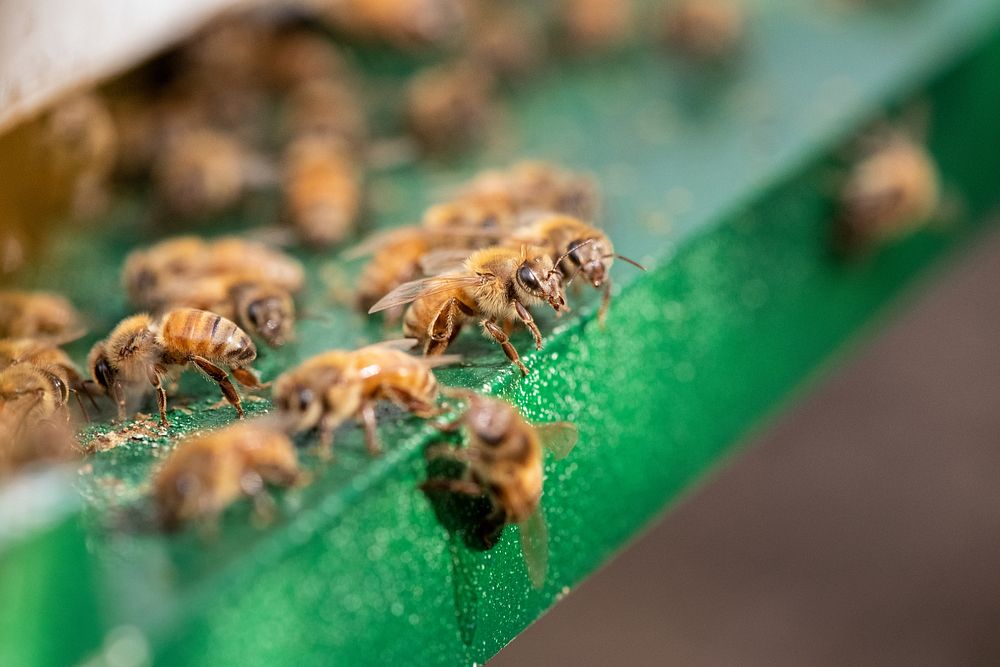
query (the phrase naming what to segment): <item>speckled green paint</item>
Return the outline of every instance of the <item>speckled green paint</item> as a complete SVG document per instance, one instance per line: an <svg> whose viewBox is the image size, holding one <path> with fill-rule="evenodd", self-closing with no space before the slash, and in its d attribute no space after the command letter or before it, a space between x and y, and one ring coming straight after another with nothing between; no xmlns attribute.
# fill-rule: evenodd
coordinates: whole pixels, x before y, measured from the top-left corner
<svg viewBox="0 0 1000 667"><path fill-rule="evenodd" d="M449 663L483 662L630 539L779 404L921 267L973 227L997 201L1000 92L1000 44L989 38L1000 14L998 3L981 0L922 2L900 15L830 12L829 3L761 2L753 44L741 69L697 92L693 72L668 71L664 58L634 52L610 62L561 66L544 84L520 91L498 141L473 163L449 172L403 168L374 179L380 225L409 221L436 188L475 169L531 155L595 170L607 195L606 224L620 251L651 265L646 275L618 265L614 275L623 287L604 331L592 320L593 298L566 320L543 317L546 348L526 356L533 375L520 380L493 345L470 334L455 346L468 365L438 373L444 382L490 390L515 401L535 421L570 419L580 427L580 442L568 459L548 462L544 506L551 533L551 568L543 590L531 589L513 527L491 551L474 551L443 527L416 486L427 475L421 449L435 434L421 423L387 412L382 433L389 451L378 461L367 458L356 428L339 434L335 461L327 465L306 457L317 478L311 487L279 495L279 520L263 530L252 525L247 507L233 508L212 540L192 531L167 538L145 528L145 485L150 468L169 450L169 439L134 443L92 456L78 483L88 504L85 516L102 626L135 625L146 635L162 664ZM946 229L929 231L861 262L838 264L827 252L829 154L840 138L866 118L933 79L931 144L949 187L962 197L963 211ZM115 272L125 248L160 234L143 222L138 200L117 210L111 233L66 237L56 256L80 268L69 282L40 269L38 282L65 286L94 317L94 332L104 331L125 312ZM383 336L378 325L333 303L318 286L305 300L315 317L302 322L297 344L262 354L259 366L267 379L301 358L332 346L351 346ZM192 374L172 406L190 399L186 412L171 410L175 434L227 422L232 411L207 409L217 399L212 386ZM303 255L316 286L329 258ZM242 216L261 220L268 202ZM239 215L217 228L239 227Z"/></svg>

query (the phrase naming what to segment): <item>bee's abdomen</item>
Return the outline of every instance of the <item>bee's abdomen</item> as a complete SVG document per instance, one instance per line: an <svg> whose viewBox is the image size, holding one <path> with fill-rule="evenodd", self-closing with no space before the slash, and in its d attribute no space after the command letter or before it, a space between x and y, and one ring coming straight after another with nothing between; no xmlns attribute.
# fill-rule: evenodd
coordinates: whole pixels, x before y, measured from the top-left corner
<svg viewBox="0 0 1000 667"><path fill-rule="evenodd" d="M212 312L193 309L177 309L169 313L163 321L161 332L164 343L171 349L215 360L221 360L231 365L238 365L250 362L256 357L256 349L250 337L232 321Z"/></svg>

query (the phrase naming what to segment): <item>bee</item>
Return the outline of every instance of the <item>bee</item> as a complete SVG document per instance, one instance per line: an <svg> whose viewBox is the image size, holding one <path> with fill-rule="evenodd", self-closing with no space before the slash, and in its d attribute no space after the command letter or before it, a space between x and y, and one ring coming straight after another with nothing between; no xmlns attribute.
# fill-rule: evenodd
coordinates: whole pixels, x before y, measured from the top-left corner
<svg viewBox="0 0 1000 667"><path fill-rule="evenodd" d="M369 262L364 268L360 277L355 298L359 309L366 311L370 308L383 296L399 285L420 277L420 261L433 247L431 240L425 230L416 226L408 226L393 230L381 236ZM387 317L392 320L398 319L402 312L401 307L397 307L395 312L387 311Z"/></svg>
<svg viewBox="0 0 1000 667"><path fill-rule="evenodd" d="M604 0L561 0L559 7L559 20L567 49L576 54L589 54L605 52L619 48L631 40L633 33L634 9L632 0L618 0L611 2Z"/></svg>
<svg viewBox="0 0 1000 667"><path fill-rule="evenodd" d="M478 318L485 334L500 345L509 359L526 375L527 370L504 329L519 320L531 331L537 349L541 349L542 337L528 309L532 305L547 303L558 313L567 310L562 288L562 276L550 257L541 249L523 247L517 250L503 247L491 247L475 252L469 256L460 271L405 283L386 295L368 311L372 313L411 303L404 316L404 335L417 341L425 355L440 355L447 349L468 319Z"/></svg>
<svg viewBox="0 0 1000 667"><path fill-rule="evenodd" d="M306 82L323 79L330 80L339 80L346 76L349 68L345 58L330 40L311 30L293 27L278 29L272 34L266 45L266 56L262 65L267 82L275 90L286 92Z"/></svg>
<svg viewBox="0 0 1000 667"><path fill-rule="evenodd" d="M462 0L322 0L318 4L323 18L338 29L356 37L384 42L399 48L412 50L445 43L459 37L465 25L465 12Z"/></svg>
<svg viewBox="0 0 1000 667"><path fill-rule="evenodd" d="M741 0L671 0L667 7L664 22L664 38L668 46L695 59L705 61L719 61L729 56L737 50L744 38L747 16Z"/></svg>
<svg viewBox="0 0 1000 667"><path fill-rule="evenodd" d="M432 360L416 358L385 343L364 347L354 351L332 350L317 355L278 377L274 382L273 398L281 416L296 433L318 428L322 453L329 454L335 430L349 418L356 418L363 424L367 449L375 456L381 452L377 431L375 408L378 401L387 400L419 417L426 418L440 414L436 402L439 395L438 384L430 368L455 361L448 357Z"/></svg>
<svg viewBox="0 0 1000 667"><path fill-rule="evenodd" d="M356 152L366 143L368 132L367 118L359 91L343 79L314 78L300 83L288 93L282 121L287 134L293 138L302 138L314 135L341 140L352 152Z"/></svg>
<svg viewBox="0 0 1000 667"><path fill-rule="evenodd" d="M281 345L291 337L296 312L292 295L304 286L304 274L301 264L296 260L263 244L234 237L224 237L211 241L187 236L166 240L147 249L133 251L126 260L122 280L131 302L138 307L156 311L181 306L213 311L235 321L243 328L259 336L273 346Z"/></svg>
<svg viewBox="0 0 1000 667"><path fill-rule="evenodd" d="M528 75L537 69L545 59L545 40L541 17L536 13L520 7L497 3L484 3L474 8L478 11L472 23L472 28L467 39L467 47L472 58L483 65L500 79L509 81Z"/></svg>
<svg viewBox="0 0 1000 667"><path fill-rule="evenodd" d="M218 384L225 398L236 410L241 419L244 415L240 398L222 366L226 366L241 385L252 389L263 388L249 364L257 357L256 349L250 337L231 320L211 312L188 308L178 308L167 312L155 320L146 313L126 318L115 327L106 339L95 344L88 357L88 368L95 383L117 402L120 421L124 420L126 409L124 388L147 382L156 390L161 425L167 426L166 410L167 398L163 383L168 374L177 373L192 364Z"/></svg>
<svg viewBox="0 0 1000 667"><path fill-rule="evenodd" d="M482 139L493 116L494 98L494 81L491 73L483 67L470 61L427 68L415 76L407 85L405 106L408 127L416 140L426 152L437 154L462 150Z"/></svg>
<svg viewBox="0 0 1000 667"><path fill-rule="evenodd" d="M543 465L543 447L550 450L560 459L566 456L576 444L578 434L575 426L565 422L532 425L525 421L516 408L505 401L463 391L469 406L456 422L445 426L444 431L463 427L467 435L467 447L456 448L443 444L429 447L427 451L428 458L445 457L459 459L467 464L465 475L461 479L441 478L429 479L421 487L426 492L444 491L472 496L487 496L493 507L492 514L486 518L486 527L493 530L493 542L506 524L513 523L519 525L521 541L529 577L537 589L545 583L548 558L548 537L541 506L544 474Z"/></svg>
<svg viewBox="0 0 1000 667"><path fill-rule="evenodd" d="M51 292L35 291L0 290L0 338L43 338L62 339L73 338L82 331L80 314L65 297Z"/></svg>
<svg viewBox="0 0 1000 667"><path fill-rule="evenodd" d="M174 531L184 523L192 521L215 522L225 509L243 497L253 498L258 514L265 516L271 502L265 485L288 487L303 483L308 476L300 469L293 444L285 434L255 422L232 425L216 431L189 436L181 440L153 477L153 494L164 528Z"/></svg>
<svg viewBox="0 0 1000 667"><path fill-rule="evenodd" d="M184 307L210 311L235 321L242 329L261 338L273 347L279 347L292 338L295 318L295 306L292 296L282 287L247 279L239 275L208 275L186 279L175 280L158 293L162 306L171 308Z"/></svg>
<svg viewBox="0 0 1000 667"><path fill-rule="evenodd" d="M927 150L899 132L894 132L879 142L878 146L853 167L840 193L840 208L834 227L838 245L846 251L868 248L900 238L926 224L940 206L940 188L938 172L934 160Z"/></svg>
<svg viewBox="0 0 1000 667"><path fill-rule="evenodd" d="M612 242L602 230L575 217L566 215L548 215L540 218L533 223L517 230L509 241L511 245L529 244L538 247L546 248L567 284L579 273L596 289L603 288L601 304L598 313L599 322L604 323L611 298L611 281L609 273L613 261L616 257L644 271L643 266L631 259L614 253Z"/></svg>
<svg viewBox="0 0 1000 667"><path fill-rule="evenodd" d="M353 232L361 207L361 176L349 152L341 141L328 137L311 135L297 139L288 146L285 156L284 197L287 214L293 226L305 242L313 246L324 247L340 242Z"/></svg>
<svg viewBox="0 0 1000 667"><path fill-rule="evenodd" d="M62 419L51 419L36 421L30 421L26 419L29 415L15 400L12 405L9 401L0 402L0 480L32 466L45 463L55 463L73 458L79 454L79 449L70 424ZM0 371L0 383L4 374Z"/></svg>
<svg viewBox="0 0 1000 667"><path fill-rule="evenodd" d="M593 220L600 210L600 196L596 185L589 175L564 169L547 162L530 160L517 163L504 170L489 170L481 173L460 191L459 201L482 201L490 198L502 200L517 213L544 212L562 213L575 216L585 220Z"/></svg>
<svg viewBox="0 0 1000 667"><path fill-rule="evenodd" d="M214 214L233 207L241 197L246 184L244 166L247 156L242 143L234 136L223 131L199 127L180 132L166 141L154 166L153 177L159 197L170 213L187 217L197 217Z"/></svg>
<svg viewBox="0 0 1000 667"><path fill-rule="evenodd" d="M517 230L527 213L541 211L563 213L591 219L600 207L596 186L589 176L564 170L545 162L528 161L516 164L507 169L483 172L461 188L452 200L428 208L418 226L401 227L373 237L348 252L348 258L372 253L372 259L364 270L359 284L357 304L367 311L380 296L386 294L405 282L419 278L431 263L424 260L435 252L472 251L500 243ZM397 319L396 308L388 310L389 319Z"/></svg>

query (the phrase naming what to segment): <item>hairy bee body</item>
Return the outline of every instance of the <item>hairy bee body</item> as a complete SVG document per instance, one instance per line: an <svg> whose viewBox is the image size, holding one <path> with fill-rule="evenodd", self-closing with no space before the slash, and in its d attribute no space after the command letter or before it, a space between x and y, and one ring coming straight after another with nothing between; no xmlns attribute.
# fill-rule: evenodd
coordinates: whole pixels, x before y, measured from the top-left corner
<svg viewBox="0 0 1000 667"><path fill-rule="evenodd" d="M220 361L231 367L242 367L256 359L256 349L250 337L232 321L213 312L187 308L180 308L168 312L159 323L157 340L170 355L186 360L194 356L200 356L213 361Z"/></svg>
<svg viewBox="0 0 1000 667"><path fill-rule="evenodd" d="M155 320L147 314L132 316L119 323L106 339L95 344L88 357L88 364L93 380L117 401L120 420L125 418L125 385L135 385L147 382L156 390L161 423L166 426L166 394L163 383L168 374L177 373L191 363L218 384L226 399L236 410L240 417L244 415L240 398L224 370L218 364L227 367L241 384L252 389L262 386L249 365L256 357L256 349L250 337L232 321L212 312L188 308L179 308L167 312Z"/></svg>
<svg viewBox="0 0 1000 667"><path fill-rule="evenodd" d="M286 149L284 189L285 204L288 216L293 226L305 242L315 246L327 246L342 241L352 232L361 207L361 178L348 151L340 140L319 135L309 135L296 140Z"/></svg>
<svg viewBox="0 0 1000 667"><path fill-rule="evenodd" d="M374 407L377 402L387 400L419 416L430 416L437 413L436 402L439 392L437 382L429 369L435 364L384 345L372 345L353 351L331 350L311 358L296 368L286 372L275 380L273 396L280 413L296 432L319 428L324 446L329 448L335 429L348 419L357 417L364 423L367 446L372 453L380 452L376 431Z"/></svg>
<svg viewBox="0 0 1000 667"><path fill-rule="evenodd" d="M920 227L933 216L940 204L940 184L935 162L926 149L908 138L898 134L892 136L855 166L841 192L839 217L836 224L840 240L848 249L861 249L900 238Z"/></svg>
<svg viewBox="0 0 1000 667"><path fill-rule="evenodd" d="M80 329L81 323L79 314L69 301L56 293L12 290L0 290L0 338L59 337L72 334Z"/></svg>
<svg viewBox="0 0 1000 667"><path fill-rule="evenodd" d="M503 329L520 320L532 332L537 349L541 348L541 335L528 310L529 306L546 302L558 312L565 308L561 276L544 250L523 246L518 249L496 246L477 251L468 257L460 271L403 284L385 296L368 311L375 312L411 303L404 316L404 331L423 347L425 354L434 355L443 353L468 317L479 318L485 334L501 345L506 355L526 375L527 370Z"/></svg>
<svg viewBox="0 0 1000 667"><path fill-rule="evenodd" d="M231 504L243 497L258 497L265 492L265 485L290 486L302 479L303 474L299 468L294 446L285 434L252 423L232 425L218 431L188 437L180 442L156 474L153 481L153 493L166 529L175 529L185 522L196 520L213 520Z"/></svg>
<svg viewBox="0 0 1000 667"><path fill-rule="evenodd" d="M392 237L376 250L362 271L355 299L360 310L366 311L383 296L401 284L420 277L420 260L433 248L428 236L420 227L407 227L393 232ZM394 319L398 318L399 313L390 313L389 318Z"/></svg>
<svg viewBox="0 0 1000 667"><path fill-rule="evenodd" d="M301 289L304 283L304 271L296 260L263 244L234 237L224 237L209 242L196 237L179 237L130 254L125 265L123 280L132 302L137 306L158 312L179 307L185 307L211 311L238 322L241 327L260 336L271 345L281 345L292 336L295 318L295 309L292 294Z"/></svg>

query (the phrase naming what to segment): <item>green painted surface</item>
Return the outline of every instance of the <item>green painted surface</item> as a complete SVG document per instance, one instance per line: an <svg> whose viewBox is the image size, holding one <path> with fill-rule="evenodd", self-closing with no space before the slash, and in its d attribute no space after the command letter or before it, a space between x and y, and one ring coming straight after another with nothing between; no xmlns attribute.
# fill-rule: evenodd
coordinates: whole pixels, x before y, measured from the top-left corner
<svg viewBox="0 0 1000 667"><path fill-rule="evenodd" d="M382 424L387 455L369 460L355 428L339 434L336 460L325 466L306 456L317 477L312 486L279 496L279 519L264 530L250 524L248 507L233 508L212 540L194 532L162 537L145 526L147 471L169 450L169 440L136 442L92 456L78 481L86 502L87 560L98 571L95 602L84 585L74 605L98 604L99 627L136 626L162 663L208 664L395 663L456 664L485 660L618 549L712 465L879 310L924 265L973 229L997 202L1000 93L1000 41L994 39L1000 4L983 0L926 1L898 13L833 12L827 3L771 2L758 6L751 47L740 69L696 89L702 79L654 53L637 51L608 62L560 66L537 85L518 91L495 146L458 168L404 167L373 180L379 225L406 222L422 209L437 188L484 166L502 165L529 155L595 171L607 197L605 224L620 251L651 265L646 275L616 265L615 278L623 287L603 331L592 318L593 294L574 316L558 321L542 316L547 348L527 357L533 375L520 380L493 345L470 334L455 344L467 365L438 373L443 382L491 390L515 401L534 420L572 419L580 428L580 443L567 460L548 462L544 504L553 552L548 581L540 592L530 588L513 527L493 550L477 552L443 526L417 486L427 475L421 447L435 435L428 427L387 412ZM828 253L829 157L839 141L885 107L918 94L931 111L930 141L948 187L961 197L962 213L941 229L931 230L863 261L841 264ZM150 226L137 199L121 205L108 229L66 236L52 261L76 267L70 276L40 266L36 282L65 288L93 318L94 332L103 332L125 313L116 272L126 248L167 232ZM330 257L303 255L316 285L305 306L320 317L302 322L296 345L263 355L259 366L266 378L318 350L381 338L380 325L331 302L319 278ZM227 421L231 411L208 409L219 397L196 375L182 384L190 415L173 409L174 434ZM59 527L7 552L28 548L51 554L65 548ZM218 222L217 231L269 218L267 197L239 216ZM7 581L23 558L0 560L0 581ZM58 560L51 571L66 578L82 564ZM37 610L59 603L59 595L38 594ZM78 532L72 547L84 553ZM468 518L448 514L455 526ZM24 634L23 648L39 635Z"/></svg>

